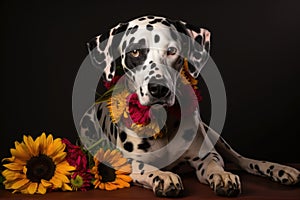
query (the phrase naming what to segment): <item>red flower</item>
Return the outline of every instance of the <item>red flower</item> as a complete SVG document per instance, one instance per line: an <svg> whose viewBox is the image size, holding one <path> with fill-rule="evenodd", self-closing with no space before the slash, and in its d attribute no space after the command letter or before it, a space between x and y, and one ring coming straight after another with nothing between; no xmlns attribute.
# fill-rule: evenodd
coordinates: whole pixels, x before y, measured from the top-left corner
<svg viewBox="0 0 300 200"><path fill-rule="evenodd" d="M129 107L128 111L133 122L137 124L147 125L151 121L150 118L150 106L145 106L141 105L139 101L138 96L135 92L127 97L127 104Z"/></svg>
<svg viewBox="0 0 300 200"><path fill-rule="evenodd" d="M66 144L67 155L66 158L67 162L72 166L75 166L77 171L87 171L87 159L85 154L79 146L75 145L74 145L67 139L66 138L62 139L62 141L65 145Z"/></svg>
<svg viewBox="0 0 300 200"><path fill-rule="evenodd" d="M62 143L66 144L66 148L67 154L66 159L69 164L70 165L76 167L76 169L72 174L70 178L70 181L72 189L73 190L78 191L76 190L85 191L91 186L92 175L90 173L90 169L88 169L87 161L87 157L80 147L81 146L73 145L68 139L64 138L63 140L62 138Z"/></svg>
<svg viewBox="0 0 300 200"><path fill-rule="evenodd" d="M199 103L200 102L201 102L203 98L201 95L201 93L199 89L194 89L196 88L193 89Z"/></svg>
<svg viewBox="0 0 300 200"><path fill-rule="evenodd" d="M170 114L173 115L180 119L182 117L190 116L195 110L202 98L201 94L199 90L195 88L193 88L189 85L181 85L177 88L180 92L177 97L180 99L180 105L179 102L177 102L172 107L168 108L168 111L172 113Z"/></svg>
<svg viewBox="0 0 300 200"><path fill-rule="evenodd" d="M107 81L105 80L103 81L104 83L105 88L108 89L109 89L117 83L122 76L116 75L115 75L111 81Z"/></svg>

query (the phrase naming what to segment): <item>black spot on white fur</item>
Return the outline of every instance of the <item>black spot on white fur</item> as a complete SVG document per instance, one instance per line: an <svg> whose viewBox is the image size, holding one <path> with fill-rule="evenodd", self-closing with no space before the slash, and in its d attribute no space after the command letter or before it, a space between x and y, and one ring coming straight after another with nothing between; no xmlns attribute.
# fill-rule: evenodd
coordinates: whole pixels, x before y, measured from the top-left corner
<svg viewBox="0 0 300 200"><path fill-rule="evenodd" d="M158 43L160 39L159 35L155 35L154 38L154 42L157 43Z"/></svg>
<svg viewBox="0 0 300 200"><path fill-rule="evenodd" d="M148 24L146 27L147 30L152 31L153 30L153 26Z"/></svg>
<svg viewBox="0 0 300 200"><path fill-rule="evenodd" d="M126 142L124 145L124 149L129 152L132 152L133 150L133 146L132 142Z"/></svg>

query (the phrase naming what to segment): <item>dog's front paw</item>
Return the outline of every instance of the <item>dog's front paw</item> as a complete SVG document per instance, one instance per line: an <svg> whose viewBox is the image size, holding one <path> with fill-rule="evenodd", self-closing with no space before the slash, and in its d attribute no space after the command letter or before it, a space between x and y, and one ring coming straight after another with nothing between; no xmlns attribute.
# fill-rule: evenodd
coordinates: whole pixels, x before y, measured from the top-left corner
<svg viewBox="0 0 300 200"><path fill-rule="evenodd" d="M166 172L160 171L154 176L153 181L153 190L156 196L176 197L177 196L184 190L183 185L180 177L176 174L170 172Z"/></svg>
<svg viewBox="0 0 300 200"><path fill-rule="evenodd" d="M209 178L210 186L214 191L217 195L222 196L229 196L231 197L239 195L241 192L241 184L238 176L233 174L229 172L224 172L226 171L222 172L216 173L210 175Z"/></svg>

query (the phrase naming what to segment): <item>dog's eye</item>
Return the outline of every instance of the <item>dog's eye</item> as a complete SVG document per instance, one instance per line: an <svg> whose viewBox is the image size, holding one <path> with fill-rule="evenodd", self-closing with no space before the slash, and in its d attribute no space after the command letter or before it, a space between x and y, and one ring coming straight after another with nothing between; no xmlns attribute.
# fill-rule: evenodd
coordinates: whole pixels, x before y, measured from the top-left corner
<svg viewBox="0 0 300 200"><path fill-rule="evenodd" d="M136 57L138 57L140 54L140 50L136 49L130 52L131 56Z"/></svg>
<svg viewBox="0 0 300 200"><path fill-rule="evenodd" d="M177 51L178 50L174 47L168 47L167 51L167 55L175 55Z"/></svg>

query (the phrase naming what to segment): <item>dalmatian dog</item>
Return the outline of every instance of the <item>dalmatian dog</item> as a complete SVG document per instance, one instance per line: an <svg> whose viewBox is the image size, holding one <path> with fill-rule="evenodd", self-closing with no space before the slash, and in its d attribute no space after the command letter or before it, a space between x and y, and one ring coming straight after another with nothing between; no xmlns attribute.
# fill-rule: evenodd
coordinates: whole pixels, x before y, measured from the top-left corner
<svg viewBox="0 0 300 200"><path fill-rule="evenodd" d="M257 175L263 176L280 183L287 185L292 185L300 182L300 173L297 169L283 165L266 161L260 161L244 157L235 151L215 132L200 119L199 109L196 108L180 122L168 111L165 126L168 130L164 136L155 138L151 137L140 137L128 127L114 124L110 118L106 102L94 106L86 112L81 121L81 136L97 140L100 136L94 134L93 130L100 129L110 141L123 151L125 156L129 159L133 169L131 174L134 184L152 189L156 196L174 197L180 195L184 188L180 177L172 170L182 163L187 163L194 168L199 182L209 185L216 194L222 196L238 196L241 192L241 183L238 176L224 170L224 164L222 155L248 172ZM88 44L92 64L104 72L104 79L108 82L112 81L116 73L117 66L121 66L124 72L128 90L137 94L140 104L148 106L157 105L166 108L176 107L176 98L175 94L179 83L178 78L183 66L184 58L188 59L189 63L187 71L192 78L197 78L209 58L210 44L210 32L203 28L196 27L179 20L171 20L164 17L154 16L143 16L126 23L121 23L107 32L92 39ZM218 140L215 145L210 144L205 139L209 131L209 138ZM199 153L203 145L211 146L210 150L203 154ZM162 167L156 164L165 160L173 161ZM169 145L173 139L177 138L173 145ZM181 135L179 140L177 134Z"/></svg>

